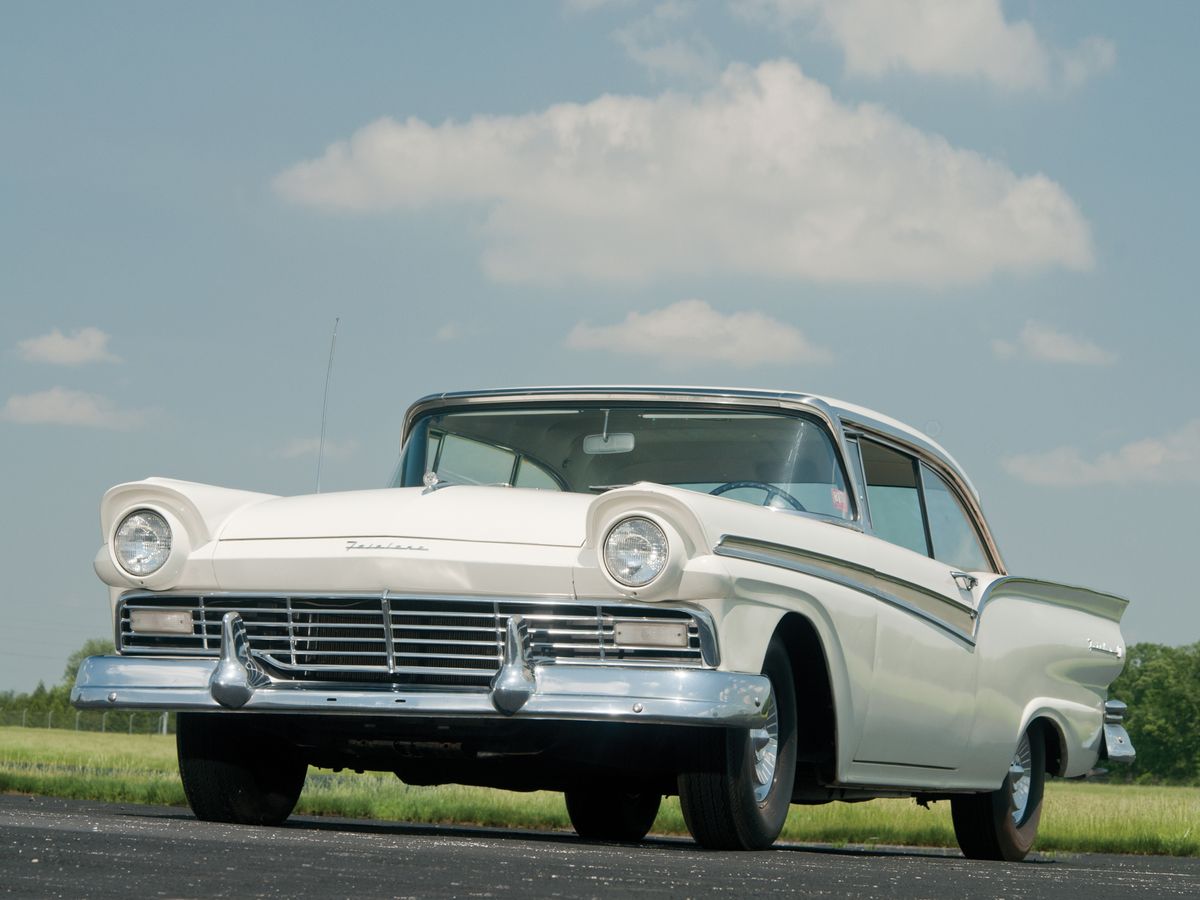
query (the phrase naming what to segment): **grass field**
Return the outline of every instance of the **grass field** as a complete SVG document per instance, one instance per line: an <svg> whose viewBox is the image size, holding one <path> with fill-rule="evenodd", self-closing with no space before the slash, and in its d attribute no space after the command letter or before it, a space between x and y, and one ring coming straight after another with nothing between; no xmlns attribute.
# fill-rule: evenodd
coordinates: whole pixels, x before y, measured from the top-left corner
<svg viewBox="0 0 1200 900"><path fill-rule="evenodd" d="M0 727L0 791L122 802L180 805L185 803L176 768L173 736L112 734ZM1037 848L1042 851L1131 853L1200 856L1200 789L1055 782L1048 784ZM549 793L520 794L472 787L409 787L388 774L336 774L312 768L297 809L301 813L421 823L448 823L552 829L570 829L561 795ZM863 803L793 807L782 837L790 841L842 844L893 844L955 847L948 803L936 803L928 811L907 800L882 800ZM677 801L666 800L653 829L660 834L686 834Z"/></svg>

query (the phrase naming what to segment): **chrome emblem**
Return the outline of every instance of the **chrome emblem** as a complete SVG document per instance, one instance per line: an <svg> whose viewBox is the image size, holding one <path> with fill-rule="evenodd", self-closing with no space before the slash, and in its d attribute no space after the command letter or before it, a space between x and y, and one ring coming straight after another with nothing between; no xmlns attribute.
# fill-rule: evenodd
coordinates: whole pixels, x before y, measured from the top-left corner
<svg viewBox="0 0 1200 900"><path fill-rule="evenodd" d="M368 542L353 540L346 540L345 551L366 550L403 551L428 551L428 547L418 545L404 544L393 542Z"/></svg>
<svg viewBox="0 0 1200 900"><path fill-rule="evenodd" d="M1116 648L1110 647L1106 642L1096 642L1089 638L1086 644L1090 650L1112 656L1118 659L1123 658L1123 649L1119 644Z"/></svg>

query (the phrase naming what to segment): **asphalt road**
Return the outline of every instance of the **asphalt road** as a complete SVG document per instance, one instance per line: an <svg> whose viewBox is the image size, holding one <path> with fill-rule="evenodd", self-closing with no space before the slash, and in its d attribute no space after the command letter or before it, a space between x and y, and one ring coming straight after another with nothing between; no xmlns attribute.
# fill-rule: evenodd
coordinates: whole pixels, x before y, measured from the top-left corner
<svg viewBox="0 0 1200 900"><path fill-rule="evenodd" d="M1040 856L1023 864L972 863L949 851L837 848L787 844L768 852L739 854L706 852L681 839L651 840L640 846L588 843L566 834L393 824L339 819L297 818L281 829L202 824L180 809L0 795L0 893L26 897L123 897L206 898L229 897L569 897L818 896L910 898L1059 898L1200 897L1200 859L1081 855Z"/></svg>

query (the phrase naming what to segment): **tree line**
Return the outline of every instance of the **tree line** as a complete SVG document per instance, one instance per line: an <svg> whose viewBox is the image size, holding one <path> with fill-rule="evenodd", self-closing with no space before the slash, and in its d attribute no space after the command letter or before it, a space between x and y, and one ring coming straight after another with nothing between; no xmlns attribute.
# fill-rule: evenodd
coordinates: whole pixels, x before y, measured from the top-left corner
<svg viewBox="0 0 1200 900"><path fill-rule="evenodd" d="M1109 689L1109 696L1127 702L1129 709L1125 723L1138 754L1132 767L1112 766L1112 778L1164 784L1200 784L1200 642L1179 647L1143 642L1128 647L1126 668ZM60 683L48 688L40 682L32 693L0 692L0 725L26 724L40 726L74 727L78 721L68 699L79 667L85 657L113 653L112 641L91 639L69 657ZM151 732L159 728L157 715L149 714L128 720L130 730ZM85 728L98 729L91 713L83 714L90 717Z"/></svg>
<svg viewBox="0 0 1200 900"><path fill-rule="evenodd" d="M1126 667L1109 689L1109 696L1126 702L1129 708L1125 724L1138 756L1126 775L1128 779L1143 782L1175 784L1200 784L1200 641L1189 645L1171 646L1149 643L1138 643L1128 647Z"/></svg>

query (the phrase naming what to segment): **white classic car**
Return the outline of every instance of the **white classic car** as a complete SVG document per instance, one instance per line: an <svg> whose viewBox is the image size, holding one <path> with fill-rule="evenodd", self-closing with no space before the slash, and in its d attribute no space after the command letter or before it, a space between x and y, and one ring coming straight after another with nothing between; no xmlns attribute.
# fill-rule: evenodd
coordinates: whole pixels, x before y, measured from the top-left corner
<svg viewBox="0 0 1200 900"><path fill-rule="evenodd" d="M1083 777L1102 759L1129 760L1134 752L1107 688L1123 667L1122 598L1008 574L971 485L954 460L930 438L885 416L834 400L787 392L623 387L534 389L435 395L416 402L405 418L399 463L389 488L284 498L158 478L116 486L102 500L103 539L94 567L110 589L117 655L87 659L71 696L77 707L178 710L178 755L185 792L197 817L225 822L280 823L296 804L308 766L392 771L410 785L456 783L564 792L572 824L584 838L637 841L648 832L663 796L677 794L691 835L706 848L766 848L776 840L791 805L887 797L950 801L959 844L967 857L1021 859L1035 840L1046 774Z"/></svg>

